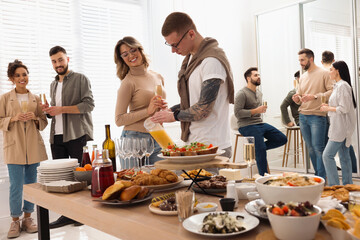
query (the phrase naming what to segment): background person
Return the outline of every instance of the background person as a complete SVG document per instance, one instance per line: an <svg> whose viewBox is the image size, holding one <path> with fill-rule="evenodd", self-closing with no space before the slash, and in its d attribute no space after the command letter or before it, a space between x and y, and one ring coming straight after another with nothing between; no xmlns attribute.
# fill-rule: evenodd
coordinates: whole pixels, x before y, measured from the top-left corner
<svg viewBox="0 0 360 240"><path fill-rule="evenodd" d="M52 118L50 136L51 150L53 159L72 158L78 159L79 164L81 164L83 149L87 142L93 140L93 126L91 113L95 107L89 79L84 75L70 70L68 65L69 61L66 51L62 46L56 46L50 49L49 53L53 68L57 74L50 86L51 107L47 103L43 106L43 110ZM62 215L59 219L49 224L50 229L73 223L77 226L83 225Z"/></svg>
<svg viewBox="0 0 360 240"><path fill-rule="evenodd" d="M326 171L327 178L329 186L340 184L336 165L334 157L338 152L340 160L342 175L342 184L344 185L353 183L352 178L352 171L350 154L349 149L351 142L351 138L355 129L356 121L355 109L356 107L356 102L352 88L351 83L350 75L347 64L343 61L335 61L330 69L330 78L336 81L331 95L329 99L329 104L322 104L320 110L328 113L330 121L329 133L328 134L329 140L323 153L323 159Z"/></svg>
<svg viewBox="0 0 360 240"><path fill-rule="evenodd" d="M280 107L281 111L282 121L286 126L291 127L295 126L295 124L298 125L299 127L299 110L298 112L299 105L295 103L292 99L292 96L296 93L296 89L294 86L294 89L289 92L283 101ZM299 77L300 77L300 73L298 70L294 75L295 80L297 84L295 85L298 85ZM290 107L291 113L293 118L294 118L295 123L292 121L291 121L289 116L288 109L289 105Z"/></svg>
<svg viewBox="0 0 360 240"><path fill-rule="evenodd" d="M263 122L261 114L266 112L267 106L264 106L262 102L262 92L256 87L261 85L261 79L256 67L251 67L244 73L244 77L247 83L247 86L240 90L236 95L234 108L234 112L237 119L238 131L244 136L254 136L255 140L255 148L256 162L260 176L268 172L267 165L268 167L267 156L267 150L279 147L283 145L287 142L286 136L277 129L271 125ZM268 141L264 141L265 138Z"/></svg>
<svg viewBox="0 0 360 240"><path fill-rule="evenodd" d="M0 127L3 132L4 142L3 141L4 153L4 160L7 165L8 169L10 184L10 192L9 197L10 211L13 222L11 224L7 237L12 238L20 236L21 229L29 233L37 232L37 227L34 221L30 216L34 209L34 204L23 199L23 185L37 182L37 167L40 161L46 160L47 156L44 143L39 131L42 131L47 125L47 120L41 108L39 97L31 93L27 88L29 82L28 69L21 61L16 60L9 64L7 74L9 79L16 87L12 90L4 94L0 97ZM24 212L24 217L22 220L20 229L20 217Z"/></svg>
<svg viewBox="0 0 360 240"><path fill-rule="evenodd" d="M166 18L162 28L162 34L166 40L165 44L171 47L171 51L185 57L178 75L178 90L180 98L180 104L173 106L169 111L160 111L154 114L152 118L153 122L168 122L181 121L181 139L185 142L204 142L218 147L226 152L222 155L230 158L232 154L230 134L229 107L230 103L234 103L234 90L232 73L229 62L223 50L218 46L218 42L212 38L205 38L198 32L196 27L190 16L185 13L179 12L173 12Z"/></svg>
<svg viewBox="0 0 360 240"><path fill-rule="evenodd" d="M323 163L322 154L326 144L328 125L327 117L325 112L320 111L321 100L321 96L325 96L327 100L332 92L334 80L330 80L328 71L315 65L314 60L314 54L312 50L304 48L298 52L300 65L306 72L301 75L297 92L292 98L294 102L300 105L299 110L300 113L299 118L300 127L303 138L305 142L315 171L315 175L326 178L325 168Z"/></svg>
<svg viewBox="0 0 360 240"><path fill-rule="evenodd" d="M144 126L144 121L162 107L164 103L161 99L165 99L166 95L163 89L161 98L154 96L155 88L158 85L164 86L164 80L162 76L154 71L148 70L149 61L145 54L142 46L135 38L128 36L118 41L115 47L114 58L117 70L117 75L121 81L121 85L118 91L115 113L115 122L117 126L124 126L122 137L143 138L153 139L154 143L154 151L150 157L150 165L161 159L157 156L162 148L159 145L146 130Z"/></svg>

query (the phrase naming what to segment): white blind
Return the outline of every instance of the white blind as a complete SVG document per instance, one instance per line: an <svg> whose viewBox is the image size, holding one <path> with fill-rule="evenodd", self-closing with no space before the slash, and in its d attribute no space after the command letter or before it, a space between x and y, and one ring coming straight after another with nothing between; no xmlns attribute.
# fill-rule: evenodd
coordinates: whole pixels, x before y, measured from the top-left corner
<svg viewBox="0 0 360 240"><path fill-rule="evenodd" d="M114 114L117 90L121 82L116 78L113 50L116 43L119 39L127 35L132 35L142 42L146 25L144 25L144 12L141 0L116 1L106 0L78 0L74 1L68 0L0 0L0 94L10 91L14 87L7 77L7 64L15 59L21 60L28 68L30 72L28 88L35 94L46 93L49 99L49 90L50 84L56 74L52 67L48 52L52 46L61 45L66 49L70 59L69 68L77 72L83 73L90 79L95 100L95 110L93 111L94 135L95 142L101 145L105 137L103 124L110 123L112 127L112 138L118 136L120 131L114 124ZM0 178L7 175L6 169L3 163L2 132L0 130ZM50 125L41 133L46 144L48 156L51 158L49 139Z"/></svg>

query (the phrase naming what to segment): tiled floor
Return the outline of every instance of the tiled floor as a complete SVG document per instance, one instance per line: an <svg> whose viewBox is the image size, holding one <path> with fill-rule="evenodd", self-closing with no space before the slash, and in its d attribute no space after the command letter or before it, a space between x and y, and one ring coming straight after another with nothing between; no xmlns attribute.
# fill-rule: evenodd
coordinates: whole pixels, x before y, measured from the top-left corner
<svg viewBox="0 0 360 240"><path fill-rule="evenodd" d="M119 239L93 228L85 225L78 227L72 225L68 225L57 229L50 230L51 240L97 240L101 239L106 240L117 240ZM11 220L9 217L4 219L0 219L0 240L4 240L7 239L7 233L10 226ZM26 240L37 240L38 238L37 233L29 234L25 232L21 232L20 237L15 239ZM50 221L56 220L60 216L54 213L50 213ZM36 220L36 214L33 214L33 216Z"/></svg>

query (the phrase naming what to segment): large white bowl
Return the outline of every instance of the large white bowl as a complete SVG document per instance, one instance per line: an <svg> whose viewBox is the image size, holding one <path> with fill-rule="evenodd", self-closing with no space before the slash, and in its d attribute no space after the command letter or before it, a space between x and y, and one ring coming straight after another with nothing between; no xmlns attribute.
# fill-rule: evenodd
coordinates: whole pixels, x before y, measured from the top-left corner
<svg viewBox="0 0 360 240"><path fill-rule="evenodd" d="M312 204L316 204L319 200L324 187L325 180L323 178L316 176L322 180L319 184L307 186L273 186L262 184L269 179L275 176L283 176L280 174L277 175L272 175L266 176L256 179L255 183L260 196L266 204L276 204L279 200L286 203L291 201L294 202L304 202L308 201ZM314 175L301 174L301 176L315 177Z"/></svg>
<svg viewBox="0 0 360 240"><path fill-rule="evenodd" d="M317 214L312 216L283 216L272 214L267 207L267 215L269 219L272 229L276 237L281 240L309 240L314 239L320 222L321 212L321 208L315 206Z"/></svg>

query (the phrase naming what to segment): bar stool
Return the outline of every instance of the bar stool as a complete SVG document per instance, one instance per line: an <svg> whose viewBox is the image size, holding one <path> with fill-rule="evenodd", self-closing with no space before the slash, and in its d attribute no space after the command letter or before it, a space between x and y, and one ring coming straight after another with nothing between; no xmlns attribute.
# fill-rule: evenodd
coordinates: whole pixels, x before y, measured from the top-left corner
<svg viewBox="0 0 360 240"><path fill-rule="evenodd" d="M282 163L282 167L287 167L288 161L289 152L291 143L291 136L293 132L294 150L294 166L296 169L296 164L299 163L300 147L301 143L302 156L303 164L304 166L304 153L303 140L299 125L293 127L286 127L286 136L288 140L284 147L283 159ZM300 138L300 143L299 145L299 140Z"/></svg>

